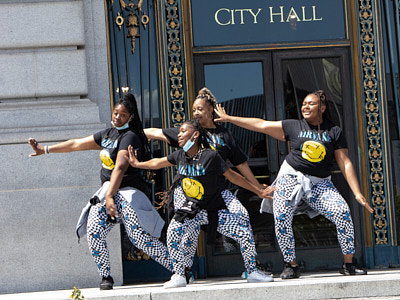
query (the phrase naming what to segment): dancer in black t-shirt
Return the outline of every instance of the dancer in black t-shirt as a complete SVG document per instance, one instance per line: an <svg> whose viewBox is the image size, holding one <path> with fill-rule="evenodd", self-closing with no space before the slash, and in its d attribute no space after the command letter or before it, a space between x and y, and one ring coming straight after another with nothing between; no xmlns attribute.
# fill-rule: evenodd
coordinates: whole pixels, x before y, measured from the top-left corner
<svg viewBox="0 0 400 300"><path fill-rule="evenodd" d="M358 268L353 262L353 256L355 252L354 241L354 230L349 207L329 178L335 159L355 196L355 199L372 214L373 210L361 192L355 170L349 158L346 140L341 129L333 124L328 119L328 103L324 91L320 90L306 96L301 107L303 120L268 121L256 118L250 118L229 116L221 106L217 107L216 111L219 117L216 121L229 122L241 127L269 135L281 141L290 141L290 151L281 167L280 171L275 182L276 190L273 200L273 210L275 222L275 231L280 248L284 258L285 266L280 278L287 279L300 277L300 270L296 263L295 246L292 225L293 215L299 201L303 199L310 207L327 218L336 225L338 239L344 258L343 266L340 272L346 275L359 275L366 274L365 270Z"/></svg>
<svg viewBox="0 0 400 300"><path fill-rule="evenodd" d="M216 98L210 90L206 88L202 88L199 92L193 104L193 116L206 131L207 140L212 148L216 150L225 161L229 161L244 177L259 188L263 188L263 185L259 183L253 174L247 162L248 158L238 143L236 139L230 131L224 127L214 122L215 114L214 110L217 104ZM231 193L226 187L226 181L219 182L222 188L222 197L229 211L237 216L249 229L252 233L250 222L249 213L234 194ZM157 128L148 128L144 129L147 138L161 140L166 142L173 147L179 148L177 135L179 131L179 127L161 129ZM191 247L185 257L185 266L189 268L192 266L193 260L196 250L197 241L191 241ZM250 239L251 252L254 252L254 261L257 254L255 245L254 236ZM223 242L226 243L230 240L223 237ZM250 263L256 267L256 263ZM246 252L250 252L247 248Z"/></svg>
<svg viewBox="0 0 400 300"><path fill-rule="evenodd" d="M208 145L205 131L195 119L183 123L179 129L178 138L178 144L182 148L164 158L157 158L144 162L139 162L135 157L132 147L129 147L130 163L134 168L157 169L176 165L178 174L172 189L175 214L169 225L167 233L167 244L174 267L174 273L170 280L163 286L166 288L186 286L185 269L185 254L188 248L187 241L198 241L198 228L202 225L209 224L208 237L212 242L216 230L234 239L240 243L246 267L249 273L247 282L264 282L273 281L273 278L257 270L254 258L254 253L250 252L248 257L246 249L252 249L250 240L252 233L249 227L244 224L237 216L226 209L225 203L221 195L222 183L226 178L233 183L243 187L255 193L261 197L270 195L273 189L269 188L259 188L237 173L231 170L217 152L203 147ZM191 236L188 240L183 239L184 236Z"/></svg>
<svg viewBox="0 0 400 300"><path fill-rule="evenodd" d="M139 157L145 157L145 152L151 151L143 131L137 108L136 100L132 94L126 94L117 102L112 115L112 128L106 129L84 138L70 140L49 146L42 146L33 138L29 138L29 143L35 152L29 156L37 156L52 153L62 153L89 150L100 150L100 157L102 164L101 174L100 174L102 185L82 212L77 228L78 238L87 232L88 245L102 279L99 289L112 289L114 281L111 276L109 254L106 239L108 232L114 227L118 220L124 223L126 232L132 243L166 268L172 271L172 263L166 247L156 237L160 236L164 222L152 205L148 197L147 185L144 180L140 170L130 166L126 157L128 153L128 145L137 149ZM142 222L144 217L147 222Z"/></svg>

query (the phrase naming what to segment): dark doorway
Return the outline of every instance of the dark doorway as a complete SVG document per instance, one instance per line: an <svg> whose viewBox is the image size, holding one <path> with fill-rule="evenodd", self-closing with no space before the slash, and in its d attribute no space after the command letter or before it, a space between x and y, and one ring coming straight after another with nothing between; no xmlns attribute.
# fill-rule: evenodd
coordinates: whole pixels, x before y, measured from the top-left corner
<svg viewBox="0 0 400 300"><path fill-rule="evenodd" d="M197 91L204 86L210 89L229 114L241 116L256 117L270 120L297 119L301 118L300 108L304 97L309 93L319 89L324 89L333 109L333 121L343 129L349 142L349 151L353 162L356 147L354 134L353 105L350 81L351 81L348 48L327 48L318 50L310 49L275 51L199 54L195 56L195 87ZM335 226L322 216L310 219L305 215L299 215L294 218L297 260L308 270L339 268L342 262L342 255L337 240ZM260 182L268 184L272 183L289 149L287 143L277 141L260 133L251 132L231 124L223 124L231 130L248 156L251 169ZM238 197L249 212L258 254L257 259L265 266L275 272L279 272L282 267L282 257L275 238L273 215L258 212L262 200L248 191L231 186ZM244 269L238 245L233 243L222 236L215 247L207 250L208 276L233 275L240 274ZM335 168L332 174L333 181L352 208L352 194L339 169ZM361 253L360 213L358 209L352 209L353 219L355 224L357 253Z"/></svg>

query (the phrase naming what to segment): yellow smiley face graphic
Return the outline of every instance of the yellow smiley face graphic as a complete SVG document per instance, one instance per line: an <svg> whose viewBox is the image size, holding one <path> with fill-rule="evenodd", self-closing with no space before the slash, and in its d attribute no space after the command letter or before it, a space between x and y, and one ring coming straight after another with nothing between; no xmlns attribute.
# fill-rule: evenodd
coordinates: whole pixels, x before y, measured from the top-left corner
<svg viewBox="0 0 400 300"><path fill-rule="evenodd" d="M204 190L203 186L199 181L189 178L184 178L182 181L182 188L186 195L192 198L199 200L201 200L204 194Z"/></svg>
<svg viewBox="0 0 400 300"><path fill-rule="evenodd" d="M104 149L100 151L100 158L102 162L102 167L109 170L113 170L115 166L114 162L113 161L110 156L109 151L105 149Z"/></svg>
<svg viewBox="0 0 400 300"><path fill-rule="evenodd" d="M322 161L325 157L326 153L326 149L324 145L322 143L315 141L306 141L302 146L301 151L302 149L302 157L307 160L311 162L318 162Z"/></svg>

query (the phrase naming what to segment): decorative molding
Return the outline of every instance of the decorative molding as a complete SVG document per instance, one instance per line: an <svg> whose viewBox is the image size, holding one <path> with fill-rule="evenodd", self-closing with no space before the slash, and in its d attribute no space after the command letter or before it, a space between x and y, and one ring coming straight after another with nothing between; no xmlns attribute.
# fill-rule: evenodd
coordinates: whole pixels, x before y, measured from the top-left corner
<svg viewBox="0 0 400 300"><path fill-rule="evenodd" d="M371 206L374 208L373 219L375 245L389 245L387 210L387 197L385 191L385 180L383 168L383 155L384 151L381 138L382 130L380 118L381 110L378 97L379 89L377 76L376 37L374 26L376 22L374 18L374 9L372 6L372 0L359 0L360 43L361 53L361 71L363 86L363 97L365 110L367 143L369 166L369 182L371 190Z"/></svg>
<svg viewBox="0 0 400 300"><path fill-rule="evenodd" d="M167 55L166 68L168 68L167 74L169 85L169 93L171 109L171 122L170 126L179 126L187 119L185 109L185 91L184 84L185 78L183 62L184 56L184 50L182 46L182 40L183 42L182 34L181 13L178 0L165 0L164 7L166 29L166 43Z"/></svg>
<svg viewBox="0 0 400 300"><path fill-rule="evenodd" d="M137 4L134 3L134 0L128 0L128 3L126 3L126 0L119 0L120 8L120 13L119 11L115 21L120 31L127 20L126 27L128 33L126 37L131 39L132 53L134 55L136 43L136 39L140 37L140 22L145 30L150 20L146 12L142 10L144 0L139 0ZM124 11L129 14L126 21L124 15ZM114 2L115 1L110 0L112 7Z"/></svg>

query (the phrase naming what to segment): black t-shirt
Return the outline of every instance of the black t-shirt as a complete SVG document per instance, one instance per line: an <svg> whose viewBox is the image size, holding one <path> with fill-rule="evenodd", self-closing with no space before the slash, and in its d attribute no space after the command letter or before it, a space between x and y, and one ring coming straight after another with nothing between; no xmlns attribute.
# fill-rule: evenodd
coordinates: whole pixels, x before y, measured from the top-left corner
<svg viewBox="0 0 400 300"><path fill-rule="evenodd" d="M325 177L330 176L334 161L334 151L338 149L348 148L345 136L340 127L337 126L326 120L320 126L320 135L318 135L318 126L311 125L305 119L300 120L283 120L282 125L286 140L290 142L290 152L286 157L286 161L295 169L305 174L318 177Z"/></svg>
<svg viewBox="0 0 400 300"><path fill-rule="evenodd" d="M223 159L225 161L229 160L234 166L241 164L247 161L247 156L241 148L236 139L229 130L220 125L216 125L216 128L204 128L208 133L208 141L210 145L215 148ZM162 130L167 139L169 144L173 147L179 148L177 136L179 132L179 127L174 127L172 128L167 128Z"/></svg>
<svg viewBox="0 0 400 300"><path fill-rule="evenodd" d="M94 139L97 144L101 146L100 158L102 162L102 167L100 175L101 181L103 183L110 180L112 172L115 166L117 155L119 150L127 150L129 145L138 150L138 155L140 158L141 150L141 142L139 136L135 133L128 129L120 131L114 128L109 128L94 134ZM137 188L147 194L147 187L139 169L129 166L123 177L120 187L121 188L129 186Z"/></svg>
<svg viewBox="0 0 400 300"><path fill-rule="evenodd" d="M187 195L200 201L199 206L202 208L209 210L217 210L225 207L221 195L221 191L220 187L217 183L226 179L223 175L228 169L228 166L218 153L210 149L203 149L199 158L195 160L188 157L182 149L180 149L167 156L168 161L172 164L177 166L177 172L182 179L181 182L184 182L184 180L191 179L191 185L186 190L184 185L182 185L184 191Z"/></svg>

